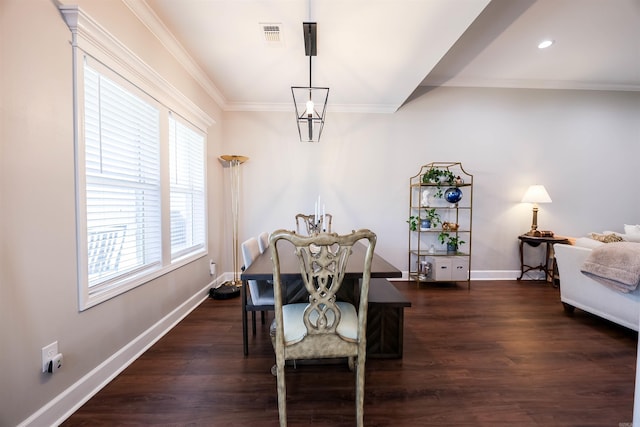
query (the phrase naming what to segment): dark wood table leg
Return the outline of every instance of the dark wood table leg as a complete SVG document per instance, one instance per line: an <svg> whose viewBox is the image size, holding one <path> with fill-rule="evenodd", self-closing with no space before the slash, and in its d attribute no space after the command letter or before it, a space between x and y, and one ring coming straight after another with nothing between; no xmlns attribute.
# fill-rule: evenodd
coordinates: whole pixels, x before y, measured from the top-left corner
<svg viewBox="0 0 640 427"><path fill-rule="evenodd" d="M520 254L521 270L521 274L517 279L518 281L522 279L523 276L525 271L524 268L524 260L523 251L524 241L520 240L519 250Z"/></svg>
<svg viewBox="0 0 640 427"><path fill-rule="evenodd" d="M247 281L243 279L241 289L241 302L242 318L243 340L243 347L244 355L248 357L248 336L247 313L246 308L247 298L246 291Z"/></svg>
<svg viewBox="0 0 640 427"><path fill-rule="evenodd" d="M545 263L544 262L545 281L549 281L549 277L553 282L553 272L549 270L549 261L551 254L552 243L546 242Z"/></svg>

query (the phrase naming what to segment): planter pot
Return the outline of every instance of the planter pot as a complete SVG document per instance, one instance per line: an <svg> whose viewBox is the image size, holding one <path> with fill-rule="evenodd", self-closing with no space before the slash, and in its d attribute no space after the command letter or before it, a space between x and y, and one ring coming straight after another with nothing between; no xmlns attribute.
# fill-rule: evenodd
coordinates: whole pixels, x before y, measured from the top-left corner
<svg viewBox="0 0 640 427"><path fill-rule="evenodd" d="M431 224L430 220L426 219L421 219L420 224L420 229L423 230L429 229L431 228Z"/></svg>
<svg viewBox="0 0 640 427"><path fill-rule="evenodd" d="M448 243L447 246L447 253L456 253L458 249L458 245L450 243Z"/></svg>

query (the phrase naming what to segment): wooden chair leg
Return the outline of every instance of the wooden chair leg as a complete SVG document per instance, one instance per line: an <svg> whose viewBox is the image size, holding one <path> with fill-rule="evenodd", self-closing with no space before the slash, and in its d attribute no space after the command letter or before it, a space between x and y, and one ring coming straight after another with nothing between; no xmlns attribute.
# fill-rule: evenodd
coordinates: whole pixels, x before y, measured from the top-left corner
<svg viewBox="0 0 640 427"><path fill-rule="evenodd" d="M365 378L364 367L364 360L360 360L360 358L356 358L356 423L357 427L364 427L364 405L363 407L364 399L364 382Z"/></svg>
<svg viewBox="0 0 640 427"><path fill-rule="evenodd" d="M285 372L284 371L285 363L283 358L281 361L276 360L277 382L278 408L280 427L286 427L287 425L286 395L286 391Z"/></svg>

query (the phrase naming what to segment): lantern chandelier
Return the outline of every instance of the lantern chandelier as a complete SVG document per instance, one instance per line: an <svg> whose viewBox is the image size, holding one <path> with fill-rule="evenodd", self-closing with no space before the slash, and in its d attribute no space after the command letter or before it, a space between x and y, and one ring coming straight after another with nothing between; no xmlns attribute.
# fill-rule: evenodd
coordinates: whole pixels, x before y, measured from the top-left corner
<svg viewBox="0 0 640 427"><path fill-rule="evenodd" d="M316 41L317 27L317 23L313 22L303 22L303 31L305 47L305 55L309 57L309 87L291 87L295 109L297 125L301 142L319 142L324 124L327 102L329 91L329 87L312 87L312 57L317 55L317 45Z"/></svg>

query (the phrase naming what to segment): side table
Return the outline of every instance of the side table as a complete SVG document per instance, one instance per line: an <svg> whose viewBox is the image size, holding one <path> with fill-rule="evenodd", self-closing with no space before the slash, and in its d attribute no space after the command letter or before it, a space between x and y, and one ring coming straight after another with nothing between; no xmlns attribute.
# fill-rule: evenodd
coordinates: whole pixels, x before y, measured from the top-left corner
<svg viewBox="0 0 640 427"><path fill-rule="evenodd" d="M568 238L556 236L552 237L537 237L525 235L521 235L517 237L520 241L519 247L521 266L521 275L516 280L521 280L525 273L534 270L544 271L545 275L543 280L547 281L550 280L554 286L555 258L553 250L553 245L556 243L569 243ZM524 249L525 243L530 246L537 247L543 243L546 247L544 262L537 266L532 266L524 264Z"/></svg>

